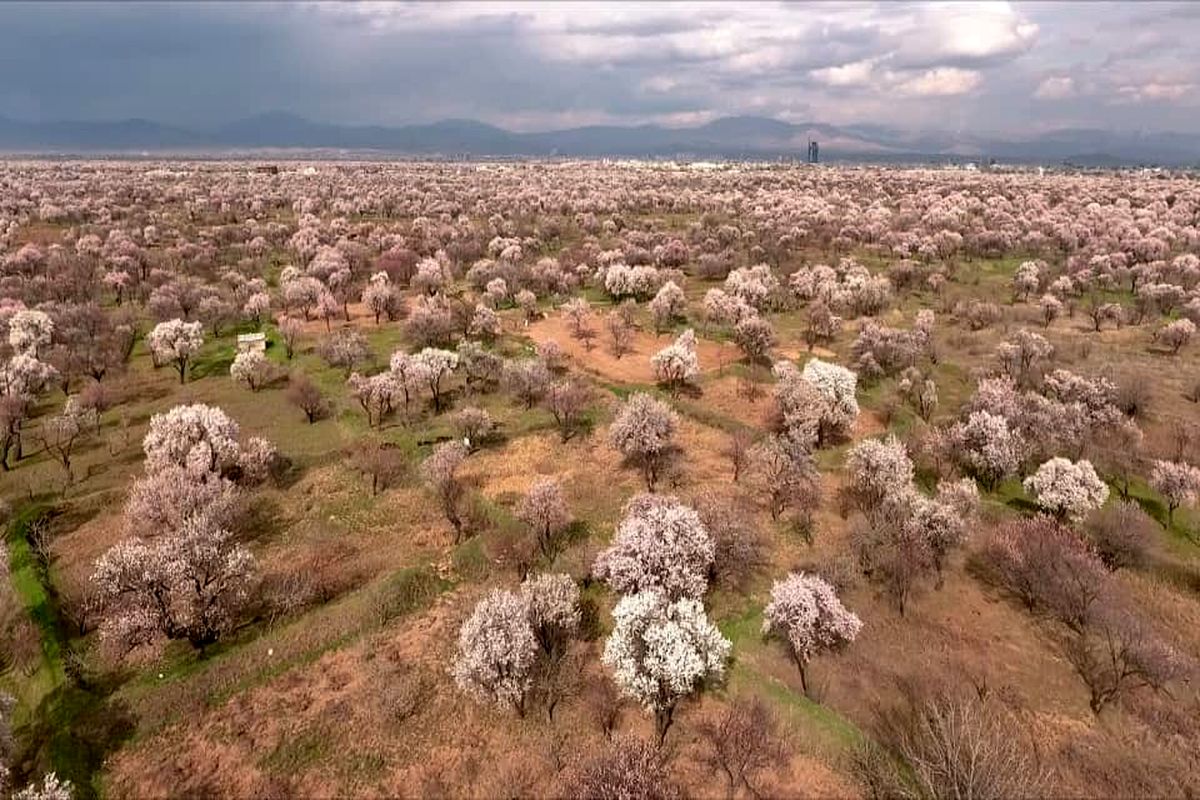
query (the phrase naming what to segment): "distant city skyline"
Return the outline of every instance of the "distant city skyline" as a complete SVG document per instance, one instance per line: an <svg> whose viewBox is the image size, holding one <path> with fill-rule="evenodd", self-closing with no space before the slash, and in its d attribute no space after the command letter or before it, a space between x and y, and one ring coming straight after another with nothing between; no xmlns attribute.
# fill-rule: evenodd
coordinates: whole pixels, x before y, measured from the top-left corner
<svg viewBox="0 0 1200 800"><path fill-rule="evenodd" d="M1190 54L1200 28L1200 3L687 3L486 3L389 4L145 3L0 4L0 116L32 121L142 118L191 127L214 127L268 110L282 110L326 123L387 125L466 117L522 131L605 124L695 125L728 115L758 115L794 122L885 125L921 130L1021 135L1063 128L1200 132L1200 60Z"/></svg>

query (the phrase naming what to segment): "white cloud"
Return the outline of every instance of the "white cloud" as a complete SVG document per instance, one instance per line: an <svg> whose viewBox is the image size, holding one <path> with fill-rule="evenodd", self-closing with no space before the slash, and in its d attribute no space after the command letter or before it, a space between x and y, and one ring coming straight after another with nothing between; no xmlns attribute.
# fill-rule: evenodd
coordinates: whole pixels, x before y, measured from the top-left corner
<svg viewBox="0 0 1200 800"><path fill-rule="evenodd" d="M1036 42L1040 27L1026 18L1008 2L985 2L969 3L953 2L927 5L921 8L909 30L901 32L903 44L900 49L901 59L906 63L931 66L951 62L962 66L975 65L1013 58L1027 52Z"/></svg>
<svg viewBox="0 0 1200 800"><path fill-rule="evenodd" d="M1070 76L1050 76L1041 81L1032 95L1036 98L1043 100L1057 100L1069 98L1076 95L1077 89L1074 78Z"/></svg>
<svg viewBox="0 0 1200 800"><path fill-rule="evenodd" d="M1118 85L1116 89L1117 95L1117 102L1140 103L1153 102L1177 102L1195 94L1199 84L1192 82L1166 81L1151 80L1143 83Z"/></svg>
<svg viewBox="0 0 1200 800"><path fill-rule="evenodd" d="M966 94L978 88L982 82L982 76L978 71L949 67L941 67L924 71L916 76L902 81L897 85L897 89L904 94L921 97L942 97Z"/></svg>
<svg viewBox="0 0 1200 800"><path fill-rule="evenodd" d="M645 91L655 93L668 93L679 87L681 84L680 80L672 76L663 74L650 77L641 82L640 87Z"/></svg>
<svg viewBox="0 0 1200 800"><path fill-rule="evenodd" d="M875 78L873 71L876 63L874 59L864 59L857 61L837 66L821 68L810 72L811 77L818 83L832 87L858 87L870 85Z"/></svg>

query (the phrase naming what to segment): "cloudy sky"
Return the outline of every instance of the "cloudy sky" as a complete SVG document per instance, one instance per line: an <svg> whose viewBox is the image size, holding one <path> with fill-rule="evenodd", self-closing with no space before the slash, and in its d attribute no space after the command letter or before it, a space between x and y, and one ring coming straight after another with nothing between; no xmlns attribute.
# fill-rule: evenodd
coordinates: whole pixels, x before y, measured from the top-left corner
<svg viewBox="0 0 1200 800"><path fill-rule="evenodd" d="M113 4L89 3L0 4L0 115L26 120L147 118L181 125L213 127L252 114L282 109L320 121L391 124L465 116L525 131L600 123L693 124L732 114L766 115L795 122L872 123L915 129L1017 134L1080 126L1130 130L1200 132L1200 3L816 3L376 3L296 4L243 3Z"/></svg>

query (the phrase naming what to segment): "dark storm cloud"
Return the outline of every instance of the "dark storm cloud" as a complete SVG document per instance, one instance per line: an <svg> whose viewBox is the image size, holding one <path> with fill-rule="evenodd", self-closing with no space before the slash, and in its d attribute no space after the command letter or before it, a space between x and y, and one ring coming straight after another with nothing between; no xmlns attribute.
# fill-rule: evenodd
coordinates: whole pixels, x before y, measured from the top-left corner
<svg viewBox="0 0 1200 800"><path fill-rule="evenodd" d="M188 126L217 126L239 117L281 109L322 121L395 123L464 116L527 129L600 122L695 122L727 114L748 113L831 122L871 122L929 129L948 124L983 132L1073 125L1200 130L1200 71L1187 48L1200 27L1196 4L1092 4L1083 9L1066 3L988 4L845 3L475 4L281 4L224 2L163 4L0 4L0 115L29 119L113 119L137 116Z"/></svg>

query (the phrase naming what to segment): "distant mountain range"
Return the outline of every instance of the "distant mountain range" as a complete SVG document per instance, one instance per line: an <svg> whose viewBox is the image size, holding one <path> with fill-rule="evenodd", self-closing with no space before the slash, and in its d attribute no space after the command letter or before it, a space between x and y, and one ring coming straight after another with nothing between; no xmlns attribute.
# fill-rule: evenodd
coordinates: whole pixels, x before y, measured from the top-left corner
<svg viewBox="0 0 1200 800"><path fill-rule="evenodd" d="M1200 135L1164 133L1123 133L1086 129L1060 130L1019 140L950 133L913 133L878 125L795 124L762 117L727 117L696 127L630 126L589 126L541 132L514 132L477 121L453 119L434 123L397 126L352 126L314 122L292 114L272 112L240 120L213 130L190 129L139 119L106 122L64 121L32 123L0 118L0 152L39 154L227 154L266 150L330 150L430 157L549 157L742 158L751 159L804 158L810 138L819 141L822 160L874 161L987 160L1094 165L1200 165Z"/></svg>

